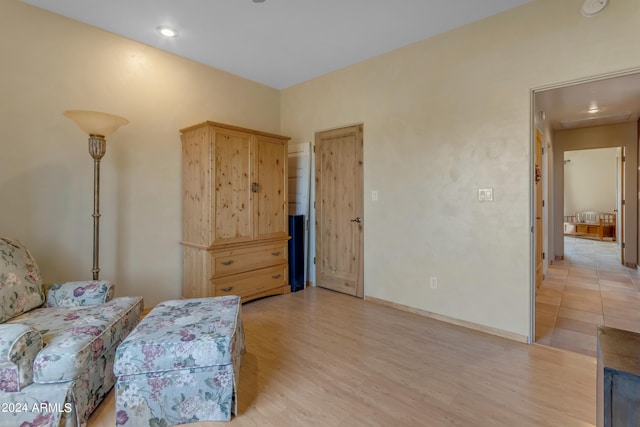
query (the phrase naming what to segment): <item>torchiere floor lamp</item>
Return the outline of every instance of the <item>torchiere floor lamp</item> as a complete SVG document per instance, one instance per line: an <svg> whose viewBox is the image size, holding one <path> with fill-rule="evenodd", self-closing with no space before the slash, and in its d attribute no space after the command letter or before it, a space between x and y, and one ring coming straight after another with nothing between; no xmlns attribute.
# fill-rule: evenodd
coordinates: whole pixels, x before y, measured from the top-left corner
<svg viewBox="0 0 640 427"><path fill-rule="evenodd" d="M78 127L89 135L88 144L90 154L94 160L94 202L93 223L93 280L99 280L99 220L100 216L99 209L100 183L100 161L106 151L106 137L111 135L121 126L130 122L126 119L115 115L93 111L77 110L66 110L63 114L74 121Z"/></svg>

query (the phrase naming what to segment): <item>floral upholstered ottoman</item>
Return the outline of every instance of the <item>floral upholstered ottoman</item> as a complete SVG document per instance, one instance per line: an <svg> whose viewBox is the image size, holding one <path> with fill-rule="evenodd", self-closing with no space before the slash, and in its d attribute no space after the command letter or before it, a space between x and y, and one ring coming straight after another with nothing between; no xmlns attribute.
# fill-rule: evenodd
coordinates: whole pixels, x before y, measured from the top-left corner
<svg viewBox="0 0 640 427"><path fill-rule="evenodd" d="M202 421L229 421L232 412L237 415L236 391L242 354L245 350L240 298L236 296L219 297L168 301L157 305L117 348L114 369L117 380L115 388L116 400L116 426L167 426Z"/></svg>

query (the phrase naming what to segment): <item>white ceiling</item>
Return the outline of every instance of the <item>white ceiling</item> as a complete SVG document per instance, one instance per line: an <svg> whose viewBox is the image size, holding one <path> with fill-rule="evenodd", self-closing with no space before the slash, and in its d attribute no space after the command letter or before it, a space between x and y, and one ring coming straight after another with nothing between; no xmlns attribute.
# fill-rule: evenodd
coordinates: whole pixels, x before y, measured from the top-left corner
<svg viewBox="0 0 640 427"><path fill-rule="evenodd" d="M255 3L251 0L22 0L27 3L123 36L279 89L285 88L364 60L523 4L532 0L267 0L262 3ZM157 26L169 25L179 31L179 38L167 39L157 33Z"/></svg>
<svg viewBox="0 0 640 427"><path fill-rule="evenodd" d="M178 55L185 57L278 89L285 88L384 53L524 4L532 0L266 0L259 4L251 0L21 0L27 3ZM640 110L640 73L541 92L536 95L536 112L544 110L546 118L554 129L562 128L560 122L599 117L611 117L627 111L632 113L628 120L637 120ZM180 33L176 39L166 39L156 31L162 25L172 26ZM594 100L603 111L591 115L585 111ZM593 121L583 121L578 127L599 124Z"/></svg>
<svg viewBox="0 0 640 427"><path fill-rule="evenodd" d="M640 72L631 74L608 78L594 80L587 83L576 84L537 93L535 97L535 105L536 113L543 112L552 129L566 129L616 123L627 121L636 121L640 114ZM600 110L592 114L588 110L593 103Z"/></svg>

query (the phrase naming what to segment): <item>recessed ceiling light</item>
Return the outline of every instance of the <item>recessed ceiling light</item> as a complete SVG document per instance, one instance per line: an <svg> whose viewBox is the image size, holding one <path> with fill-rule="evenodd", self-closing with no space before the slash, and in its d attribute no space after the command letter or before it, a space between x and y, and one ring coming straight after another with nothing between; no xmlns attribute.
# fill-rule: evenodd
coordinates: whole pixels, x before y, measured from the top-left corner
<svg viewBox="0 0 640 427"><path fill-rule="evenodd" d="M170 27L166 26L159 26L161 27L157 27L157 31L162 35L169 38L173 38L178 36L178 34L176 30Z"/></svg>

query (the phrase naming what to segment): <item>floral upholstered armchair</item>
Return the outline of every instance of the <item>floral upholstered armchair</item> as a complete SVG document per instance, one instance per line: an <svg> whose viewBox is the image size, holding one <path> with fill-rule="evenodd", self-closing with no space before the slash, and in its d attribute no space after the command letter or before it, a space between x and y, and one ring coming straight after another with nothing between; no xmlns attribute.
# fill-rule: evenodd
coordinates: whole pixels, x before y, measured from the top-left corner
<svg viewBox="0 0 640 427"><path fill-rule="evenodd" d="M20 242L0 237L0 427L85 426L88 418L114 384L113 364L116 348L139 321L143 305L141 297L127 297L113 298L114 286L108 281L73 282L43 286L37 265L29 252Z"/></svg>

